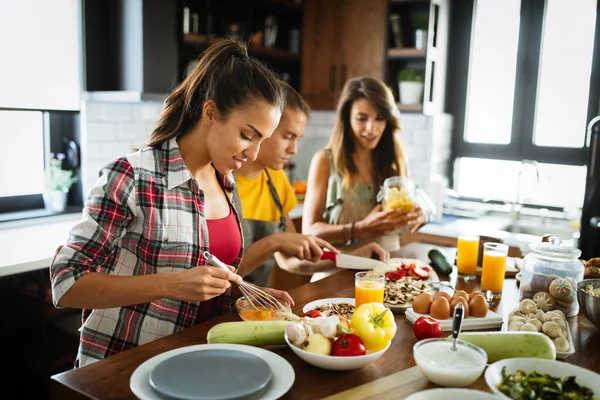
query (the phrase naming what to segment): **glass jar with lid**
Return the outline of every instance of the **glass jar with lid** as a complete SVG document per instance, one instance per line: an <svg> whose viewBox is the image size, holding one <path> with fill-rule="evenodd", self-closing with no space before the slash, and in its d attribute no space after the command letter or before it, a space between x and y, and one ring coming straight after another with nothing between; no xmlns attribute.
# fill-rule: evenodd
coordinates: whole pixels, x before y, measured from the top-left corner
<svg viewBox="0 0 600 400"><path fill-rule="evenodd" d="M534 243L529 245L531 252L524 257L521 274L520 295L520 301L524 299L532 299L536 304L538 308L545 312L555 310L560 310L568 317L575 316L579 311L577 299L577 283L583 279L584 265L579 259L581 253L579 249L564 245L559 237L550 237L548 242Z"/></svg>
<svg viewBox="0 0 600 400"><path fill-rule="evenodd" d="M398 176L386 178L378 195L378 201L382 201L382 206L384 210L396 210L401 214L407 213L413 210L416 204L416 186L412 181L406 178Z"/></svg>

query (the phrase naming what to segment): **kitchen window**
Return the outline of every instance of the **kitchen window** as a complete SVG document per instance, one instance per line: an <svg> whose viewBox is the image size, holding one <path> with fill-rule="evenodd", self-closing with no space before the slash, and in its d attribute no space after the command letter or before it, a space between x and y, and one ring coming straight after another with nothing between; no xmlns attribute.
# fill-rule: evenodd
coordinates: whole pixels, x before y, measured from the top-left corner
<svg viewBox="0 0 600 400"><path fill-rule="evenodd" d="M3 172L0 177L0 222L51 215L50 211L45 211L42 193L44 189L44 171L49 159L50 153L62 153L70 156L64 165L75 172L76 176L80 176L78 143L80 139L79 124L79 113L66 111L40 111L13 109L0 109L0 140L8 144L0 160L0 167ZM82 204L81 184L80 179L72 186L67 203L68 207L67 212L78 210Z"/></svg>
<svg viewBox="0 0 600 400"><path fill-rule="evenodd" d="M41 196L44 185L43 179L45 152L44 137L47 131L44 127L44 113L36 111L0 110L0 140L4 143L9 143L0 159L0 168L3 172L0 178L0 213L13 212L43 207Z"/></svg>
<svg viewBox="0 0 600 400"><path fill-rule="evenodd" d="M500 2L473 0L469 50L466 57L464 79L467 89L461 106L454 106L453 114L458 114L453 148L454 164L453 186L461 196L509 202L521 201L528 204L557 207L582 206L588 153L585 147L587 122L598 112L598 88L590 88L593 75L600 72L591 68L595 47L594 38L598 23L596 17L598 5L596 0L507 0ZM537 171L521 164L522 159L537 160Z"/></svg>

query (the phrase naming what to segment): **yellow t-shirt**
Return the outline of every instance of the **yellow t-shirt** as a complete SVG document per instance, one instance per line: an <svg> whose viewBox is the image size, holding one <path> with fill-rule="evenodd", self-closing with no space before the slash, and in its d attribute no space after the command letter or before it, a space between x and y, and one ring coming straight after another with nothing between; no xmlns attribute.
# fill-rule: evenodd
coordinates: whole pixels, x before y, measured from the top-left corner
<svg viewBox="0 0 600 400"><path fill-rule="evenodd" d="M237 188L242 205L242 217L245 219L250 219L273 222L280 222L280 214L277 208L270 192L266 173L263 171L260 177L255 179L250 179L239 174L235 174ZM284 215L287 215L298 203L292 186L283 170L277 170L267 169L270 175L281 202Z"/></svg>

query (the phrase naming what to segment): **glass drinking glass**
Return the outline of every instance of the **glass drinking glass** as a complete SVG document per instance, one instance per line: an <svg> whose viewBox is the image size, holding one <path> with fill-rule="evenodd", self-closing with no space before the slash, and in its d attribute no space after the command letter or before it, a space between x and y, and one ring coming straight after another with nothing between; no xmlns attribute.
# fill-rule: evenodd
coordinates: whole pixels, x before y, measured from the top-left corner
<svg viewBox="0 0 600 400"><path fill-rule="evenodd" d="M466 279L473 279L476 275L478 257L479 247L479 235L463 234L458 237L457 252L457 265L458 275Z"/></svg>
<svg viewBox="0 0 600 400"><path fill-rule="evenodd" d="M361 305L367 303L376 302L383 303L384 297L385 279L385 275L371 271L365 272L357 272L355 275L355 307L357 308Z"/></svg>
<svg viewBox="0 0 600 400"><path fill-rule="evenodd" d="M505 280L505 270L508 251L508 246L504 244L488 242L483 245L484 249L482 266L481 283L481 291L485 294L486 298L490 304L495 304L500 298L502 293L504 280Z"/></svg>

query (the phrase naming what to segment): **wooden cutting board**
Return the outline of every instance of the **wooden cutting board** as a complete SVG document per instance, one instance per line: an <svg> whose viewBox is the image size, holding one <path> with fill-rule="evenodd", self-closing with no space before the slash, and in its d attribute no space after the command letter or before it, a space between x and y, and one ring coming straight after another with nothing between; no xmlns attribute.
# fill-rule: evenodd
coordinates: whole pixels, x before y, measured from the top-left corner
<svg viewBox="0 0 600 400"><path fill-rule="evenodd" d="M359 400L366 399L370 400L399 399L403 399L413 393L429 389L439 388L440 387L430 382L421 372L417 366L415 366L396 373L347 390L325 398L322 400ZM472 385L468 388L490 392L484 379L483 375Z"/></svg>

